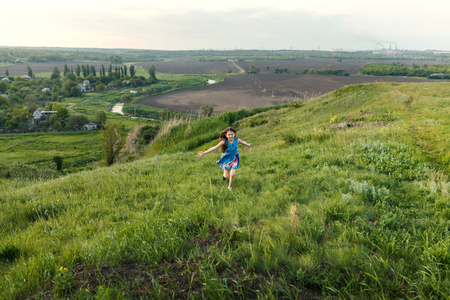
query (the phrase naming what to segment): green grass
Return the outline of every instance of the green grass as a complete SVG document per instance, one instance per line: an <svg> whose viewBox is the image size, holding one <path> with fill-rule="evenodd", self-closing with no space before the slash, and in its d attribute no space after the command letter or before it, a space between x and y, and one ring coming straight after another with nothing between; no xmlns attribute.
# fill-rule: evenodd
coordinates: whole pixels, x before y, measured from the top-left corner
<svg viewBox="0 0 450 300"><path fill-rule="evenodd" d="M48 167L54 169L55 167L52 158L55 156L60 156L64 159L63 168L68 171L72 171L75 169L95 166L100 160L102 156L102 150L99 141L99 131L91 131L89 132L65 132L43 133L9 134L0 135L0 150L2 154L0 157L0 165L6 170L10 169L11 165L20 164L31 165L35 165L39 168Z"/></svg>
<svg viewBox="0 0 450 300"><path fill-rule="evenodd" d="M450 85L445 83L407 84L382 83L347 87L306 103L295 103L286 108L266 111L237 121L238 135L253 145L251 149L240 148L241 163L232 192L228 191L215 162L220 155L219 151L197 159L193 153L216 143L218 132L213 119L207 128L196 127L196 123L182 124L157 139L170 140L169 150L152 148L156 155L133 162L79 173L14 189L1 189L0 237L0 293L4 299L28 298L232 298L268 298L445 299L449 298L450 234L450 206L447 151L450 147L448 118ZM187 151L179 151L195 134L206 135L210 129L211 139ZM351 126L344 129L338 126L343 121Z"/></svg>

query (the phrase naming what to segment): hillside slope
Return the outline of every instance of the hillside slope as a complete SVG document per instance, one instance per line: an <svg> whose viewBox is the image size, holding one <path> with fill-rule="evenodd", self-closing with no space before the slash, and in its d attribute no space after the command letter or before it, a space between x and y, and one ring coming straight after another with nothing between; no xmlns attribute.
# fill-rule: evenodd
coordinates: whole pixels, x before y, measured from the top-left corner
<svg viewBox="0 0 450 300"><path fill-rule="evenodd" d="M294 103L288 108L263 112L237 122L238 136L253 145L250 150L240 148L241 162L233 191L228 191L215 162L221 153L213 153L199 159L193 153L216 144L216 139L197 148L195 124L174 128L154 142L169 141L173 135L182 136L167 148L154 148L152 153L161 154L127 164L80 173L14 190L3 187L0 194L1 211L0 218L0 293L5 299L66 297L93 298L338 298L444 298L449 296L450 234L449 160L450 136L450 84L404 84L384 83L349 86L307 103ZM210 140L217 128L211 126L203 130L204 140Z"/></svg>

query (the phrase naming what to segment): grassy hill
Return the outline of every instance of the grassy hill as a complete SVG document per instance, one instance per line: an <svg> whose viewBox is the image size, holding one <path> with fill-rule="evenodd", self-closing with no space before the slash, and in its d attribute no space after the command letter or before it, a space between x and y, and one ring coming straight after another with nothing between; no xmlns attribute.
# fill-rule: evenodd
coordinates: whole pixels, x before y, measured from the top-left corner
<svg viewBox="0 0 450 300"><path fill-rule="evenodd" d="M445 299L449 298L450 235L449 158L450 138L450 85L446 83L407 84L381 83L346 87L306 103L293 103L289 107L265 111L243 119L237 118L238 112L169 127L148 149L149 157L127 164L78 173L50 181L37 182L20 189L3 188L0 193L0 293L3 298L156 298L370 298L381 299L404 298ZM216 144L219 131L232 122L238 129L238 136L253 145L250 150L240 148L241 162L233 191L228 191L216 163L219 151L197 159L195 152Z"/></svg>

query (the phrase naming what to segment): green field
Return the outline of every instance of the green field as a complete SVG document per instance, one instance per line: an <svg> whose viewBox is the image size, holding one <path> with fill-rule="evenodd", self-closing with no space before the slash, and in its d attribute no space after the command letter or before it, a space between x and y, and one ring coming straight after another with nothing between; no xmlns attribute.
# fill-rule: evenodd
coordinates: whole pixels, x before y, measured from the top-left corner
<svg viewBox="0 0 450 300"><path fill-rule="evenodd" d="M13 189L0 190L1 211L0 216L0 294L3 299L47 298L94 299L168 298L249 299L448 299L450 295L450 187L449 176L450 122L450 83L380 83L349 86L308 102L295 102L284 108L268 110L241 120L242 110L191 122L166 123L165 132L148 147L149 156L136 161L74 174ZM241 163L232 192L228 190L216 162L220 155L218 151L197 159L195 153L217 143L218 129L228 125L237 127L239 137L252 144L251 149L240 148Z"/></svg>

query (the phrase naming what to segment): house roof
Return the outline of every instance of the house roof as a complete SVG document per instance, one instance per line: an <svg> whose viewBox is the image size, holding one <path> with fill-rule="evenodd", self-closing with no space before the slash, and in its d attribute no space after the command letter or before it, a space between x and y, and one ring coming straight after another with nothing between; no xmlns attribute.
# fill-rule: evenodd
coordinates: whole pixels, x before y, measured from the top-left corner
<svg viewBox="0 0 450 300"><path fill-rule="evenodd" d="M90 126L97 125L96 123L90 122L83 125L87 126L86 125Z"/></svg>

